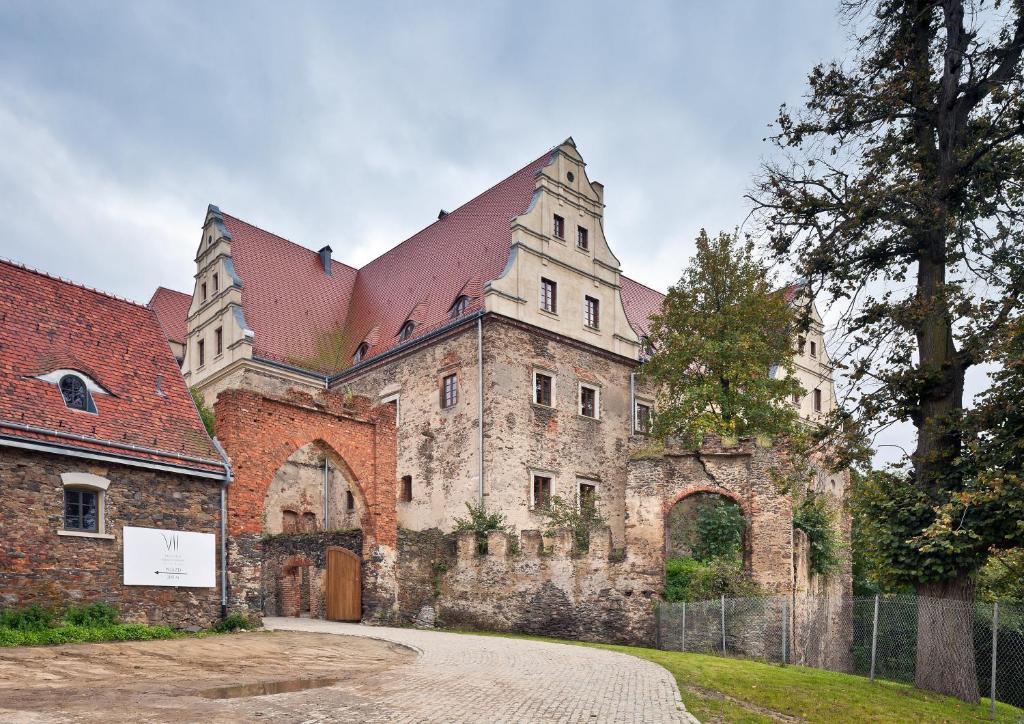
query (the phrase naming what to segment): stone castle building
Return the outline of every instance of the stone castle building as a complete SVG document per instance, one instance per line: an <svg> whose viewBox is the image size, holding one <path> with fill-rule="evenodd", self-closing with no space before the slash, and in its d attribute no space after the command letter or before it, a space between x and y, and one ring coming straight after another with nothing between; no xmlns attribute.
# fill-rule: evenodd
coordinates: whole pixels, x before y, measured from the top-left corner
<svg viewBox="0 0 1024 724"><path fill-rule="evenodd" d="M790 502L773 490L768 472L771 453L748 443L696 453L666 451L652 457L644 432L656 398L636 377L644 356L650 316L659 309L664 295L624 275L604 231L604 186L591 179L573 139L569 139L357 270L333 258L332 247L305 248L210 206L204 219L191 295L160 288L151 301L188 385L199 390L217 413L217 428L240 481L228 489L231 588L237 604L268 612L326 614L324 546L348 548L362 557L364 615L413 618L426 606L449 620L497 622L509 628L581 635L593 630L619 640L649 640L650 604L662 588L666 514L674 504L696 492L721 494L740 503L750 523L747 559L754 577L776 592L791 593L808 583L794 580L799 555L792 530ZM832 374L817 310L812 327L793 352L806 394L792 402L811 424L835 406ZM573 503L594 499L608 527L583 558L563 535L541 536L554 496ZM495 532L482 558L468 541L451 542L457 519L467 516L467 504L502 513L516 534L511 543ZM844 496L844 476L823 474L817 485L840 499ZM545 628L555 604L574 613ZM796 285L784 291L795 304L803 299ZM255 461L253 445L274 451Z"/></svg>

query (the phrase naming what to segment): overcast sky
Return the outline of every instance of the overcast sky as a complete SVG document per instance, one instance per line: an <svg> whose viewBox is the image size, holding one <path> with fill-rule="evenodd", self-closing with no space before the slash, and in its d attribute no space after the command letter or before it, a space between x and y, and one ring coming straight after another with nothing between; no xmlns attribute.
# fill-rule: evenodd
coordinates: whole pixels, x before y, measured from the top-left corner
<svg viewBox="0 0 1024 724"><path fill-rule="evenodd" d="M606 194L605 232L626 274L663 291L677 279L702 225L714 232L741 224L749 211L743 197L760 162L771 150L762 140L781 102L799 103L813 64L849 54L848 40L830 0L683 2L359 2L117 2L6 0L0 4L0 256L143 302L159 284L190 293L200 226L208 203L312 249L331 243L336 258L358 267L517 169L571 135ZM907 445L906 430L882 441Z"/></svg>

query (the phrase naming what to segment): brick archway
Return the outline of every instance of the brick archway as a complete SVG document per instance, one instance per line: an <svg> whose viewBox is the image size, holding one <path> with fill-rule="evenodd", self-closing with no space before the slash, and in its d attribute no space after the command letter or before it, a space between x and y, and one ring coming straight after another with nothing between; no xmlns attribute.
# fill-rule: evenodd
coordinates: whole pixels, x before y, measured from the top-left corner
<svg viewBox="0 0 1024 724"><path fill-rule="evenodd" d="M296 450L311 442L319 442L338 465L343 465L351 485L363 502L362 521L364 555L379 545L394 549L397 542L396 509L396 445L394 411L391 405L374 406L364 397L346 398L328 391L316 400L306 394L295 392L286 397L270 397L248 390L235 389L222 392L215 405L216 433L232 462L234 479L228 490L228 531L231 536L260 535L267 491L277 471Z"/></svg>
<svg viewBox="0 0 1024 724"><path fill-rule="evenodd" d="M716 494L726 498L739 505L745 517L750 521L751 515L750 505L748 501L730 489L715 484L699 483L691 483L665 499L663 506L663 514L667 515L672 508L683 499L695 494L702 493Z"/></svg>

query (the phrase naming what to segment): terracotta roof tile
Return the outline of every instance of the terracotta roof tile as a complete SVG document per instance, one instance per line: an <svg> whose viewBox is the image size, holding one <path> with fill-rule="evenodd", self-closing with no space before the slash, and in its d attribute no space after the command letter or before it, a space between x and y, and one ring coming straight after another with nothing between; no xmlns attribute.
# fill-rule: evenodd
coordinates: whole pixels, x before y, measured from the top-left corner
<svg viewBox="0 0 1024 724"><path fill-rule="evenodd" d="M155 312L166 337L169 341L184 344L187 336L187 318L192 299L192 295L172 290L160 285L154 293L148 304Z"/></svg>
<svg viewBox="0 0 1024 724"><path fill-rule="evenodd" d="M660 312L665 295L628 277L620 275L621 294L628 322L639 336L648 336L650 332L650 317L656 313Z"/></svg>
<svg viewBox="0 0 1024 724"><path fill-rule="evenodd" d="M202 424L177 365L171 353L154 310L8 262L0 261L0 435L56 443L125 457L221 473L220 459ZM67 409L57 384L36 378L64 367L82 372L106 392L93 394L96 413ZM84 440L70 440L69 435L88 438ZM32 432L14 426L30 427ZM184 460L193 457L204 462Z"/></svg>

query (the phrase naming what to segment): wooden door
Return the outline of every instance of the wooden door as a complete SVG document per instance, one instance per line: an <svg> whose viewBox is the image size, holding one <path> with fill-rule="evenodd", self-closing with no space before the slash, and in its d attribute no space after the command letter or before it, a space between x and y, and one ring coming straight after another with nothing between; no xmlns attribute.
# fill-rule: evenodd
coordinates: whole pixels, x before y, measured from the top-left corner
<svg viewBox="0 0 1024 724"><path fill-rule="evenodd" d="M361 559L350 551L339 547L328 547L327 552L326 615L327 620L344 621L359 621L361 617Z"/></svg>

